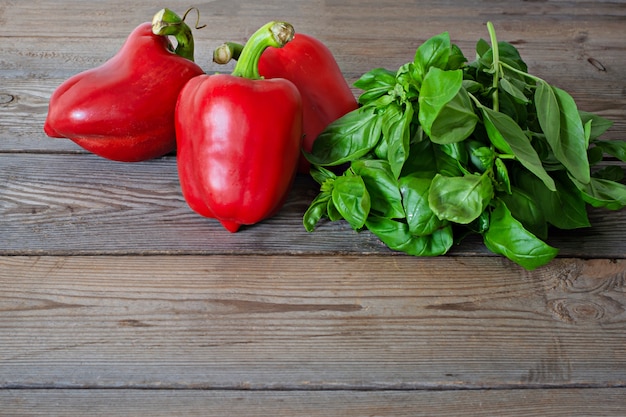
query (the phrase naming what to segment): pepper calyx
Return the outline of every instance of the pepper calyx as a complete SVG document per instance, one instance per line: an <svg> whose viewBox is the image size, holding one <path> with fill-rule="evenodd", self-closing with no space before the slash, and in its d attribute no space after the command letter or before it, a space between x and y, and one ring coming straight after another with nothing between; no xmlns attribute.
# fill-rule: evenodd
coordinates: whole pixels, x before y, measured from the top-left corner
<svg viewBox="0 0 626 417"><path fill-rule="evenodd" d="M295 31L293 26L286 22L276 21L272 21L259 28L250 38L243 48L240 55L237 63L232 73L233 76L238 76L251 79L261 79L258 69L258 64L261 56L264 50L269 47L281 48L293 39L295 35Z"/></svg>
<svg viewBox="0 0 626 417"><path fill-rule="evenodd" d="M194 61L194 42L191 28L185 23L183 19L170 9L164 8L155 14L152 20L152 33L159 36L174 36L176 40L177 44L176 48L174 52L181 57Z"/></svg>

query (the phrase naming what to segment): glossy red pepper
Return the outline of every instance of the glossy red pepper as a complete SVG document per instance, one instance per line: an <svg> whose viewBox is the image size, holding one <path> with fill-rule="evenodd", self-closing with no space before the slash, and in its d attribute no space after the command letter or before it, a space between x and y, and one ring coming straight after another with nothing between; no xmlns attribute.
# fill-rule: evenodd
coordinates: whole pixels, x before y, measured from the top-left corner
<svg viewBox="0 0 626 417"><path fill-rule="evenodd" d="M145 160L164 155L176 149L174 118L175 106L179 92L187 81L205 72L193 60L193 40L190 29L174 12L164 9L155 15L152 24L147 22L140 25L131 33L118 53L102 65L75 75L60 85L51 96L44 131L51 137L68 138L90 152L112 160L131 162ZM175 35L177 42L175 53L167 35Z"/></svg>
<svg viewBox="0 0 626 417"><path fill-rule="evenodd" d="M303 149L310 153L313 143L317 137L330 123L358 107L357 102L332 53L326 45L314 37L306 34L297 33L292 41L281 49L269 48L262 54L259 64L259 73L265 78L284 78L293 82L301 92L303 103L303 128L304 134ZM231 59L238 57L241 46L235 43L226 43L215 51L214 60L218 63L224 63ZM299 173L309 173L310 163L301 155L298 169Z"/></svg>
<svg viewBox="0 0 626 417"><path fill-rule="evenodd" d="M192 209L203 216L215 218L230 232L235 232L243 225L254 224L275 214L285 201L295 176L300 152L302 132L302 106L300 94L294 84L284 79L262 79L258 72L258 59L267 46L281 47L293 37L293 26L283 22L271 22L256 31L242 52L241 57L232 74L201 75L189 81L180 94L176 108L177 158L180 183L184 198Z"/></svg>

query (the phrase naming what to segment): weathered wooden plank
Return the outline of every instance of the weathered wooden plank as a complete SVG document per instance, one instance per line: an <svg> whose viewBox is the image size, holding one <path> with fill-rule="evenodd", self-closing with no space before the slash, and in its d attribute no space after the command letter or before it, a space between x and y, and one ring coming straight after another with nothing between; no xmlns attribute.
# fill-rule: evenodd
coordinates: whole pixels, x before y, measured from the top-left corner
<svg viewBox="0 0 626 417"><path fill-rule="evenodd" d="M546 32L531 31L521 32L506 21L496 28L499 40L511 42L520 50L522 56L537 74L547 77L553 74L552 82L577 76L587 78L602 76L610 81L623 80L624 76L618 65L625 59L620 54L625 48L622 39L621 22L616 26L603 22L588 22L586 26L579 26L567 30L549 20ZM470 21L460 29L455 24L440 20L420 27L410 22L411 30L399 30L397 36L378 36L369 30L358 36L346 36L346 27L321 22L308 30L303 27L302 32L311 33L327 44L349 79L375 67L382 66L393 69L411 60L418 45L429 37L447 30L453 42L458 44L469 59L473 59L474 45L479 39L489 37L483 20ZM16 43L13 37L0 37L7 40L0 47L0 75L7 77L18 77L31 76L41 78L64 77L100 64L117 52L134 26L120 27L114 37L91 37L86 34L78 34L61 42L55 37L36 37L30 32ZM225 26L196 33L196 61L209 72L232 68L211 63L211 51L225 40L244 42L255 28L241 22L240 26ZM386 22L378 20L373 25L387 28ZM563 64L568 65L568 71L556 71L555 67L563 69ZM595 63L588 62L589 58L597 59Z"/></svg>
<svg viewBox="0 0 626 417"><path fill-rule="evenodd" d="M497 258L419 258L379 256L248 256L72 257L0 257L0 388L283 389L418 389L582 387L624 387L626 383L626 261L562 259L530 273Z"/></svg>
<svg viewBox="0 0 626 417"><path fill-rule="evenodd" d="M396 29L414 30L421 26L435 27L441 22L455 22L450 28L461 32L476 21L497 20L505 21L518 31L532 32L534 27L541 31L559 32L553 25L556 20L563 25L561 33L570 29L579 30L582 24L592 24L598 22L620 28L621 21L626 15L626 7L623 1L601 1L575 0L540 2L522 2L511 0L500 1L496 4L488 0L476 1L469 5L452 2L398 0L384 6L378 1L361 1L355 0L336 2L323 1L293 2L286 4L277 0L267 0L261 8L257 4L216 0L198 3L202 23L208 24L208 29L230 26L231 30L242 30L241 35L247 36L250 29L254 29L269 19L283 19L310 28L325 26L344 26L336 29L343 32L370 33L384 32L386 38L391 38L389 22L393 22L392 28L397 37L405 38L405 33ZM100 37L115 35L140 21L149 21L160 6L149 0L135 1L131 4L122 0L111 0L94 4L80 0L64 1L61 13L59 3L53 0L35 0L22 5L8 4L0 5L0 17L3 21L1 36L19 37L24 33L23 21L33 22L33 26L28 28L29 33L43 37L49 36L70 37L77 35ZM189 2L174 0L168 3L168 7L182 14L189 6Z"/></svg>
<svg viewBox="0 0 626 417"><path fill-rule="evenodd" d="M286 8L278 1L268 2L260 11L248 6L218 1L198 5L207 28L197 31L197 60L209 73L231 69L209 63L209 52L224 40L244 41L258 25L278 16L291 21L303 32L311 33L328 43L350 84L367 70L381 66L393 69L410 60L420 42L446 29L471 59L475 41L488 36L483 23L487 20L495 21L500 39L514 42L535 74L570 92L584 110L596 112L615 121L616 125L607 135L608 139L623 138L626 130L626 104L623 92L626 87L624 31L626 8L622 2L596 2L572 1L543 3L531 2L483 2L464 9L453 3L405 1L381 8L378 2L350 3L308 2ZM77 151L69 141L47 140L41 130L47 109L47 99L57 85L73 74L98 65L115 53L127 35L137 24L153 14L154 4L146 1L130 6L118 1L94 4L80 1L69 2L64 13L52 20L48 17L58 14L59 2L39 1L0 8L0 19L3 23L0 50L0 151ZM184 9L189 5L174 3L171 7ZM22 27L29 27L28 36L24 37ZM389 20L394 22L393 33L389 29Z"/></svg>
<svg viewBox="0 0 626 417"><path fill-rule="evenodd" d="M228 232L215 220L202 217L191 211L182 197L178 180L175 158L171 157L142 163L127 164L108 161L93 155L0 154L0 227L1 235L0 254L242 254L291 254L392 253L370 232L355 233L345 222L321 222L315 232L307 233L302 225L302 215L320 188L308 177L299 177L283 209L274 217L234 234ZM626 211L590 210L591 228L567 232L554 230L548 242L561 249L561 256L625 258L626 244L622 236L626 225ZM468 238L449 252L456 255L490 255L479 238Z"/></svg>
<svg viewBox="0 0 626 417"><path fill-rule="evenodd" d="M626 406L626 389L568 389L492 391L488 390L456 391L385 391L381 392L345 391L272 391L268 392L250 391L155 390L20 390L0 391L1 415L20 415L53 417L94 416L170 417L174 415L190 417L211 415L216 416L326 417L331 416L353 417L372 416L416 417L424 416L475 417L491 416L510 417L588 417L593 416L622 417Z"/></svg>
<svg viewBox="0 0 626 417"><path fill-rule="evenodd" d="M190 210L181 194L174 157L137 164L114 163L91 155L74 156L13 154L0 156L0 207L1 253L23 253L75 253L193 253L271 253L275 251L294 254L299 253L355 252L366 253L385 251L381 243L369 234L357 235L344 224L331 225L330 229L340 233L325 234L325 226L320 227L320 233L308 234L302 225L302 215L317 190L312 180L301 178L282 211L273 218L235 234L226 231L218 222L201 217Z"/></svg>

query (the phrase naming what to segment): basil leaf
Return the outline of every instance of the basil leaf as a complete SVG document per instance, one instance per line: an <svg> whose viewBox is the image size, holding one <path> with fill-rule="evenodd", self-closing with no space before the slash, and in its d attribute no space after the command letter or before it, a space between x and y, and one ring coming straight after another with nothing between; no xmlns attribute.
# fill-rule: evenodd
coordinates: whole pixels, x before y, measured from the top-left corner
<svg viewBox="0 0 626 417"><path fill-rule="evenodd" d="M489 140L494 147L500 151L505 154L512 155L515 153L503 135L498 129L494 123L490 118L490 115L495 118L502 116L505 117L499 113L485 107L481 107L481 111L483 115L483 122L487 136ZM516 123L512 119L509 123Z"/></svg>
<svg viewBox="0 0 626 417"><path fill-rule="evenodd" d="M390 105L384 112L382 118L382 131L384 139L387 145L386 159L388 159L393 175L398 178L409 153L410 137L411 133L410 129L413 116L413 109L411 105L404 106L396 105Z"/></svg>
<svg viewBox="0 0 626 417"><path fill-rule="evenodd" d="M405 162L401 176L412 175L432 179L438 171L436 156L435 155L434 144L426 139L421 141L411 143L409 147L409 154L407 159Z"/></svg>
<svg viewBox="0 0 626 417"><path fill-rule="evenodd" d="M490 178L486 175L466 175L462 177L448 177L438 174L433 178L429 193L429 205L438 218L462 224L468 224L477 218L484 210L493 197L494 190Z"/></svg>
<svg viewBox="0 0 626 417"><path fill-rule="evenodd" d="M625 175L623 167L612 165L611 166L607 166L593 173L592 176L595 178L599 178L616 182L622 181Z"/></svg>
<svg viewBox="0 0 626 417"><path fill-rule="evenodd" d="M558 101L555 93L549 84L544 81L540 81L537 86L534 97L538 120L542 130L549 143L556 143L560 140L561 120Z"/></svg>
<svg viewBox="0 0 626 417"><path fill-rule="evenodd" d="M579 114L583 124L585 124L591 121L591 127L590 138L593 140L598 138L610 128L613 124L613 122L607 119L595 114L579 110Z"/></svg>
<svg viewBox="0 0 626 417"><path fill-rule="evenodd" d="M337 177L333 172L320 166L312 166L310 169L310 174L313 179L320 185L324 184L327 180L333 180Z"/></svg>
<svg viewBox="0 0 626 417"><path fill-rule="evenodd" d="M357 230L363 227L370 211L371 205L370 196L363 180L360 176L349 175L351 176L344 175L335 179L332 191L332 202L337 210L353 229Z"/></svg>
<svg viewBox="0 0 626 417"><path fill-rule="evenodd" d="M483 146L481 142L477 141L467 141L466 145L470 153L470 159L472 163L477 170L482 173L489 169L493 166L496 155L495 151L491 147Z"/></svg>
<svg viewBox="0 0 626 417"><path fill-rule="evenodd" d="M429 179L410 176L401 178L399 182L400 191L402 196L402 202L406 216L406 220L411 234L417 236L423 236L432 234L438 229L445 225L445 222L439 219L431 209L428 200L431 180Z"/></svg>
<svg viewBox="0 0 626 417"><path fill-rule="evenodd" d="M376 146L372 151L374 155L375 158L383 160L388 160L388 143L387 138L383 135Z"/></svg>
<svg viewBox="0 0 626 417"><path fill-rule="evenodd" d="M375 107L369 106L357 109L348 113L330 124L318 137L314 142L311 153L304 152L306 158L314 165L333 166L357 159L365 155L378 144L381 136L381 123Z"/></svg>
<svg viewBox="0 0 626 417"><path fill-rule="evenodd" d="M603 152L613 156L619 159L624 162L626 162L626 141L617 140L603 141L598 140L593 142L595 146L600 148Z"/></svg>
<svg viewBox="0 0 626 417"><path fill-rule="evenodd" d="M459 46L455 44L451 44L451 52L445 69L451 70L460 69L469 61L467 59L464 55L462 51Z"/></svg>
<svg viewBox="0 0 626 417"><path fill-rule="evenodd" d="M457 94L462 87L463 75L461 70L447 71L436 68L431 68L426 75L423 82L418 101L419 105L418 119L426 134L432 138L432 127L444 106L454 99Z"/></svg>
<svg viewBox="0 0 626 417"><path fill-rule="evenodd" d="M588 147L587 153L590 166L596 165L602 161L604 157L604 153L600 146L593 146L589 148Z"/></svg>
<svg viewBox="0 0 626 417"><path fill-rule="evenodd" d="M530 101L526 96L522 90L521 90L510 81L506 78L501 78L499 82L500 89L510 95L513 99L520 103L525 104L529 103Z"/></svg>
<svg viewBox="0 0 626 417"><path fill-rule="evenodd" d="M459 162L463 162L463 154L459 153L454 153L453 151L459 151L457 144L451 144L445 145L433 144L433 152L437 169L436 173L440 173L442 175L451 177L460 176L464 174L460 167ZM465 154L465 161L467 161L467 154Z"/></svg>
<svg viewBox="0 0 626 417"><path fill-rule="evenodd" d="M561 145L563 154L562 159L556 151L555 153L557 157L574 177L581 182L586 183L590 180L590 169L586 151L589 145L590 132L585 129L575 102L571 95L565 91L554 86L561 111Z"/></svg>
<svg viewBox="0 0 626 417"><path fill-rule="evenodd" d="M388 162L380 160L361 160L352 162L351 169L356 175L361 177L370 196L371 204L371 210L384 217L391 218L404 218L405 214L402 202L402 198L395 175L392 173L391 168Z"/></svg>
<svg viewBox="0 0 626 417"><path fill-rule="evenodd" d="M478 57L480 57L486 54L491 48L490 44L485 39L481 38L477 41L475 49Z"/></svg>
<svg viewBox="0 0 626 417"><path fill-rule="evenodd" d="M307 209L303 216L303 223L305 228L308 232L312 232L317 224L326 213L326 209L328 202L331 198L331 194L323 192L318 194Z"/></svg>
<svg viewBox="0 0 626 417"><path fill-rule="evenodd" d="M524 228L530 231L539 238L546 239L548 235L548 224L542 209L531 195L518 188L513 188L510 194L501 195L500 199L506 204L514 217L523 224Z"/></svg>
<svg viewBox="0 0 626 417"><path fill-rule="evenodd" d="M463 165L467 165L468 159L468 152L465 146L461 143L455 142L456 143L444 144L438 145L437 148L447 155L452 158L460 164Z"/></svg>
<svg viewBox="0 0 626 417"><path fill-rule="evenodd" d="M433 142L442 144L453 143L457 143L466 139L471 135L477 125L478 119L475 113L467 91L461 88L453 99L447 103L439 112L431 125L429 134L430 138Z"/></svg>
<svg viewBox="0 0 626 417"><path fill-rule="evenodd" d="M456 243L460 243L462 239L473 233L470 232L481 234L485 232L488 229L490 221L490 214L488 210L484 210L479 217L469 224L467 226L467 231L462 235L460 239L456 239Z"/></svg>
<svg viewBox="0 0 626 417"><path fill-rule="evenodd" d="M573 181L582 193L583 198L586 202L594 207L602 207L611 210L619 210L626 206L626 186L623 184L609 180L592 177L589 183L584 184L576 180Z"/></svg>
<svg viewBox="0 0 626 417"><path fill-rule="evenodd" d="M485 126L489 137L493 144L501 150L502 142L506 143L510 151L517 159L521 164L543 181L550 190L555 191L556 187L554 181L548 174L542 165L541 160L527 137L516 122L508 116L485 107L480 107L483 113Z"/></svg>
<svg viewBox="0 0 626 417"><path fill-rule="evenodd" d="M591 135L592 129L591 124L592 126L592 122L590 119L589 121L583 124L584 134L584 147L586 151L589 148L591 140ZM587 166L589 167L590 164L587 160Z"/></svg>
<svg viewBox="0 0 626 417"><path fill-rule="evenodd" d="M396 84L396 74L393 72L383 68L376 68L362 75L354 84L354 86L366 91L360 95L358 99L359 104L364 105L373 101L393 90Z"/></svg>
<svg viewBox="0 0 626 417"><path fill-rule="evenodd" d="M393 88L396 82L395 77L395 72L382 68L377 68L369 71L362 75L354 84L355 87L366 91L377 90L375 89Z"/></svg>
<svg viewBox="0 0 626 417"><path fill-rule="evenodd" d="M462 88L466 90L468 93L472 94L479 95L483 92L484 88L483 85L475 81L466 79L464 78L462 85Z"/></svg>
<svg viewBox="0 0 626 417"><path fill-rule="evenodd" d="M525 229L521 223L514 218L509 210L503 202L499 201L491 214L489 228L483 235L483 239L487 248L494 253L505 256L528 270L532 270L549 262L558 254L558 249L550 246Z"/></svg>
<svg viewBox="0 0 626 417"><path fill-rule="evenodd" d="M447 67L449 58L451 53L451 43L448 31L441 34L434 36L427 40L417 48L413 63L414 64L413 73L414 78L418 85L422 83L426 75L431 68L445 69Z"/></svg>
<svg viewBox="0 0 626 417"><path fill-rule="evenodd" d="M420 85L415 76L415 65L411 62L406 64L405 64L399 68L396 74L396 86L390 95L402 102L408 102L414 100L418 97Z"/></svg>
<svg viewBox="0 0 626 417"><path fill-rule="evenodd" d="M499 186L503 187L504 191L509 194L511 194L512 190L511 186L511 182L508 170L503 160L499 158L495 159L496 173L496 178Z"/></svg>
<svg viewBox="0 0 626 417"><path fill-rule="evenodd" d="M410 144L409 156L403 167L402 176L406 176L410 175L432 179L438 172L447 176L459 176L464 174L459 166L459 162L464 158L467 162L467 153L463 154L457 144L441 145L435 144L428 140L417 141Z"/></svg>
<svg viewBox="0 0 626 417"><path fill-rule="evenodd" d="M445 254L450 248L454 242L452 229L449 225L443 228L436 230L433 234L425 236L414 236L409 232L409 228L406 223L375 216L370 216L366 223L367 228L373 233L385 244L391 249L401 251L414 256L437 256Z"/></svg>
<svg viewBox="0 0 626 417"><path fill-rule="evenodd" d="M545 82L540 82L537 91L539 97L536 98L536 105L540 124L553 151L555 156L577 180L583 183L589 182L590 176L590 170L586 152L587 148L587 142L583 125L576 104L571 96L559 88L547 86ZM560 121L556 122L557 114Z"/></svg>
<svg viewBox="0 0 626 417"><path fill-rule="evenodd" d="M513 45L508 42L500 41L499 40L498 45L499 55L500 61L505 63L523 72L527 72L528 68L526 64L521 57L517 48Z"/></svg>
<svg viewBox="0 0 626 417"><path fill-rule="evenodd" d="M343 219L343 217L334 204L332 198L327 201L329 202L328 203L326 209L326 214L330 221L337 221Z"/></svg>
<svg viewBox="0 0 626 417"><path fill-rule="evenodd" d="M540 208L548 222L558 228L567 230L572 229L590 227L585 203L578 188L567 178L560 178L556 180L557 190L553 191L549 190L541 180L527 172L517 172L515 178L516 184L529 195L533 196L534 200Z"/></svg>
<svg viewBox="0 0 626 417"><path fill-rule="evenodd" d="M530 130L529 125L532 121L531 117L529 117L528 110L529 106L526 104L522 104L517 100L507 94L499 94L499 106L498 110L499 112L507 115L518 124L523 131Z"/></svg>

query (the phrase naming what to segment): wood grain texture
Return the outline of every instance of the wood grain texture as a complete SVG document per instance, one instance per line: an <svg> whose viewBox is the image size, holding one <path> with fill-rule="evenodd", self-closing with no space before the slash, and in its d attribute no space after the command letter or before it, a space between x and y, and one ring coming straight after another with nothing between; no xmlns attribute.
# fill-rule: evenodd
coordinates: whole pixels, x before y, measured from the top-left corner
<svg viewBox="0 0 626 417"><path fill-rule="evenodd" d="M357 417L371 416L424 417L438 416L447 417L481 417L488 416L511 417L526 417L534 415L545 417L588 417L592 416L621 417L626 406L626 389L590 389L515 390L437 391L272 391L268 392L252 391L158 390L23 390L0 391L0 402L4 406L0 414L7 415L58 417L81 417L87 415L94 417L169 417L173 415L189 417L224 416L295 417L326 417L330 416Z"/></svg>
<svg viewBox="0 0 626 417"><path fill-rule="evenodd" d="M114 163L92 155L26 154L0 154L0 183L4 189L0 197L0 227L5 242L0 247L0 254L240 254L345 254L393 253L370 232L355 233L347 223L322 221L313 233L306 232L302 224L302 215L319 190L319 186L306 176L299 177L283 209L274 217L235 234L229 233L215 220L202 217L191 211L182 197L178 180L175 158L169 157L137 164ZM625 258L626 244L622 236L626 222L626 211L615 212L602 209L589 209L592 228L569 231L553 230L548 242L561 250L561 256ZM468 256L477 254L491 256L478 236L468 238L450 250L451 254Z"/></svg>
<svg viewBox="0 0 626 417"><path fill-rule="evenodd" d="M0 387L98 388L293 389L397 389L622 386L626 383L626 261L563 259L530 273L497 258L420 258L376 256L313 257L309 256L111 257L71 257L0 257L0 364L2 368Z"/></svg>

